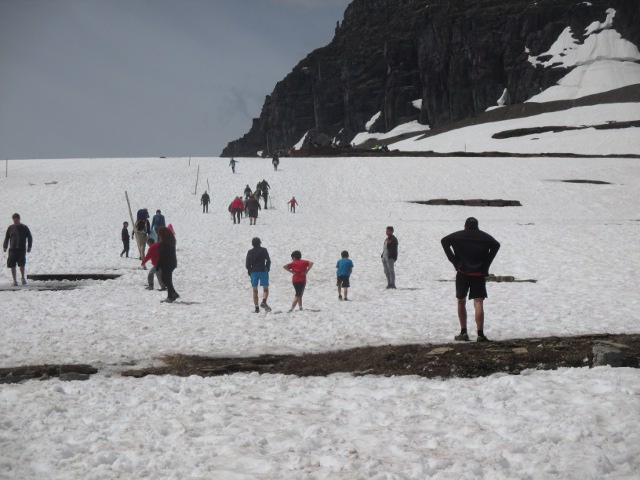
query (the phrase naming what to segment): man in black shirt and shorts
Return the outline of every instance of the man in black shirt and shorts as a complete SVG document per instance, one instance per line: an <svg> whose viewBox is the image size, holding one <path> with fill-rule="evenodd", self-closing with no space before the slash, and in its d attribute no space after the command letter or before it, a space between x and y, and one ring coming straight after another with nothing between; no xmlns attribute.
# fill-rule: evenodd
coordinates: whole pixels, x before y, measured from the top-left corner
<svg viewBox="0 0 640 480"><path fill-rule="evenodd" d="M490 341L484 334L484 315L483 302L487 295L485 278L489 273L489 268L501 245L493 237L479 229L478 220L470 216L465 222L464 230L453 233L443 238L441 243L449 260L457 271L456 284L457 310L461 328L461 333L453 338L457 341L469 341L467 330L466 296L474 301L475 317L478 333L477 342Z"/></svg>
<svg viewBox="0 0 640 480"><path fill-rule="evenodd" d="M20 269L22 285L26 285L25 271L26 259L26 253L31 251L33 239L30 231L28 227L20 222L20 215L17 213L12 214L13 224L8 227L3 244L3 252L9 251L7 263L7 267L11 269L13 280L13 286L18 286L17 278L16 265Z"/></svg>

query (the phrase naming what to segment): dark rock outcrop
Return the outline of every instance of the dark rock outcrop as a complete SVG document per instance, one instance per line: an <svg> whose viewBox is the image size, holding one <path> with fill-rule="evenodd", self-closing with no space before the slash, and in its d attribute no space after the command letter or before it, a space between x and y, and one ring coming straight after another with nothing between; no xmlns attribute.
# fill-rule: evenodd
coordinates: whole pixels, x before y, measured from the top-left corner
<svg viewBox="0 0 640 480"><path fill-rule="evenodd" d="M400 124L412 120L438 128L480 113L496 103L506 89L505 103L512 105L520 103L554 84L567 73L567 69L535 67L528 60L528 55L539 55L547 51L565 28L570 26L575 37L581 42L586 27L593 21L605 21L607 8L615 8L614 28L628 41L640 46L640 5L637 0L541 0L537 1L459 0L354 0L346 9L344 19L330 44L311 53L286 76L266 99L259 118L254 120L250 130L244 137L228 144L221 155L254 155L261 150L268 152L291 147L308 132L307 141L323 145L335 139L347 144L357 132L365 131L365 125L377 111L383 112L369 131L388 131ZM421 109L415 108L411 102L422 99Z"/></svg>

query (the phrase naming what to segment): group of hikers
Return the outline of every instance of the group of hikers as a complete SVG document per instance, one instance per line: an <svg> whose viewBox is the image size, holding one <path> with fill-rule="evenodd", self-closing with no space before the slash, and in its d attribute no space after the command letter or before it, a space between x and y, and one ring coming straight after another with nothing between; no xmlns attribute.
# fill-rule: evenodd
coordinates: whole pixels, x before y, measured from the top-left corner
<svg viewBox="0 0 640 480"><path fill-rule="evenodd" d="M455 286L460 333L453 338L457 341L468 341L466 299L473 300L478 343L489 341L484 332L484 301L488 296L486 288L486 278L489 274L489 269L500 248L500 243L490 235L480 230L478 220L472 216L465 220L464 229L441 238L441 244L448 259L456 270ZM171 303L180 297L173 285L172 275L177 265L175 232L171 224L165 226L165 218L158 209L150 225L148 211L145 207L137 212L137 218L131 238L136 238L141 255L141 266L146 269L146 263L150 261L152 266L147 278L149 291L154 288L154 277L157 277L161 291L167 291L165 302ZM20 270L22 286L27 284L25 274L26 254L32 251L33 238L30 229L22 223L19 213L14 213L12 217L13 223L7 228L2 251L8 252L7 267L12 270L13 286L19 286L16 266ZM252 247L246 255L245 264L252 285L254 309L257 314L261 308L267 311L271 310L267 303L271 261L267 249L262 247L260 238L256 237L252 239ZM291 262L282 267L292 274L292 281L295 294L289 313L297 307L303 311L302 298L305 290L307 274L315 264L311 261L303 259L300 250L291 253ZM392 226L387 226L381 256L388 289L396 289L395 264L398 258L398 241ZM347 301L351 274L354 267L347 251L343 251L336 265L338 299ZM128 222L124 222L122 232L123 250L119 256L129 255L129 243ZM262 302L258 302L260 285L264 288ZM145 253L147 245L150 249Z"/></svg>
<svg viewBox="0 0 640 480"><path fill-rule="evenodd" d="M279 152L276 152L273 157L272 160L272 164L275 172L276 171L277 171L280 163L279 154ZM235 172L236 164L239 162L232 157L231 158L229 164L232 170L232 173L237 173Z"/></svg>
<svg viewBox="0 0 640 480"><path fill-rule="evenodd" d="M448 259L456 270L455 285L460 333L453 338L457 341L471 341L468 334L466 302L467 297L474 302L474 315L477 331L477 342L489 341L484 332L484 301L487 297L486 278L489 274L489 269L500 247L499 243L490 235L480 230L478 220L472 216L465 220L464 229L441 238L441 244ZM251 282L255 312L259 313L261 308L268 312L272 311L267 302L269 294L269 274L271 262L267 249L262 247L260 238L256 237L252 240L252 247L246 255L245 265ZM307 274L313 266L313 262L303 259L300 251L296 250L291 255L292 262L282 267L293 275L294 300L288 312L292 312L297 305L303 311L302 298L305 290ZM395 266L398 256L398 240L394 234L394 226L387 226L381 255L383 270L387 280L387 289L396 289ZM349 259L349 254L345 249L336 265L338 299L347 301L351 274L355 264ZM259 286L263 287L262 301L258 304L259 296Z"/></svg>
<svg viewBox="0 0 640 480"><path fill-rule="evenodd" d="M256 191L252 191L250 186L247 184L244 190L244 201L240 196L236 196L228 206L228 210L232 216L234 224L240 224L243 212L245 217L248 216L250 221L250 225L255 225L258 217L258 211L262 209L260 202L261 197L264 202L264 209L268 210L269 191L271 187L267 181L264 179L256 184Z"/></svg>
<svg viewBox="0 0 640 480"><path fill-rule="evenodd" d="M167 298L162 301L171 303L180 297L173 285L173 272L177 266L175 231L171 223L167 225L164 216L158 208L150 224L149 220L150 216L147 208L143 208L137 211L136 221L130 239L135 239L140 253L141 266L146 270L146 263L150 261L152 265L147 278L148 284L146 288L150 290L154 290L154 277L156 277L161 291L167 291ZM123 244L123 249L120 256L125 255L128 259L130 246L128 229L129 223L124 221L121 236Z"/></svg>

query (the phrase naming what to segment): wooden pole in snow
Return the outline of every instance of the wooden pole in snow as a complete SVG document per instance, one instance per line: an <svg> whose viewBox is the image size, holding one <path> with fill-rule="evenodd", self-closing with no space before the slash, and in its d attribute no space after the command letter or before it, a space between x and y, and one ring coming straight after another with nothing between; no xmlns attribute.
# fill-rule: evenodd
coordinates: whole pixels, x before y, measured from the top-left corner
<svg viewBox="0 0 640 480"><path fill-rule="evenodd" d="M197 189L199 177L199 164L198 166L197 175L195 188L194 193L194 195L197 194Z"/></svg>
<svg viewBox="0 0 640 480"><path fill-rule="evenodd" d="M125 196L127 201L129 213L130 213L130 217L133 229L134 233L135 231L135 223L133 219L133 216L131 207L130 202L127 191L125 191ZM138 247L140 258L141 259L143 258L142 251L136 237L136 243Z"/></svg>

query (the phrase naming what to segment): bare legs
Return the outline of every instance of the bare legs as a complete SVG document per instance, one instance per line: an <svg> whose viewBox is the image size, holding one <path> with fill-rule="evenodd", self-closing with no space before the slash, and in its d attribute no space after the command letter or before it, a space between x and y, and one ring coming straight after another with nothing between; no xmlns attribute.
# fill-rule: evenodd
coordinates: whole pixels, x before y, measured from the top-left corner
<svg viewBox="0 0 640 480"><path fill-rule="evenodd" d="M254 306L258 308L259 302L259 298L258 287L253 287L253 296ZM266 303L269 293L269 288L267 287L263 287L263 302Z"/></svg>
<svg viewBox="0 0 640 480"><path fill-rule="evenodd" d="M473 300L474 301L475 319L477 330L483 331L484 319L483 298L478 298ZM466 298L459 299L457 301L457 307L460 324L461 329L467 329L467 321Z"/></svg>

